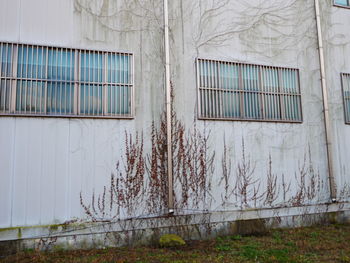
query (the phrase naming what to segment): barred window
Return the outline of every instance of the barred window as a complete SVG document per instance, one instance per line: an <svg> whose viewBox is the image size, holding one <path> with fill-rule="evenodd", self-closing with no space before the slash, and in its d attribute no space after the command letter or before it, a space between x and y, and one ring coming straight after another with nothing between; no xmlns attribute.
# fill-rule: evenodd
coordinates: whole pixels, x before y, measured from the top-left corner
<svg viewBox="0 0 350 263"><path fill-rule="evenodd" d="M275 67L245 64L241 63L219 61L203 59L197 59L198 94L199 118L204 119L243 120L268 121L302 122L301 97L299 83L299 73L297 69Z"/></svg>
<svg viewBox="0 0 350 263"><path fill-rule="evenodd" d="M344 106L345 118L345 122L346 124L350 124L350 74L343 73L341 74L343 91Z"/></svg>
<svg viewBox="0 0 350 263"><path fill-rule="evenodd" d="M132 71L133 56L129 53L106 52L76 49L5 43L0 43L0 115L30 115L78 117L95 117L128 118L132 117L133 75Z"/></svg>
<svg viewBox="0 0 350 263"><path fill-rule="evenodd" d="M350 7L350 0L335 0L334 3L336 5L347 7Z"/></svg>

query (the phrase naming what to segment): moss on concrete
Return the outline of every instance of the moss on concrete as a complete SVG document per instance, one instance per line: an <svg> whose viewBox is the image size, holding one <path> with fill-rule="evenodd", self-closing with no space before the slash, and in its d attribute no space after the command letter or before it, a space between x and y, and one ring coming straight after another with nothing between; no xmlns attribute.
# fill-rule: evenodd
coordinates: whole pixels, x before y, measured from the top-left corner
<svg viewBox="0 0 350 263"><path fill-rule="evenodd" d="M162 236L161 237L159 241L159 245L162 247L175 247L182 246L186 245L186 243L180 236L173 234L166 234Z"/></svg>

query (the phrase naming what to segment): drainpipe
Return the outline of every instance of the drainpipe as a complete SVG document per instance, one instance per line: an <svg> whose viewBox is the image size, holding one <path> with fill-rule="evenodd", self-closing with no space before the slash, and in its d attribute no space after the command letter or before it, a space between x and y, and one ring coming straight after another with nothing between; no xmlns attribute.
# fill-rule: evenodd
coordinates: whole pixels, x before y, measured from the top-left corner
<svg viewBox="0 0 350 263"><path fill-rule="evenodd" d="M167 167L168 175L167 173L168 179L168 213L170 214L174 213L173 182L173 176L172 169L173 171L172 156L172 140L171 105L171 95L170 72L170 61L169 38L169 29L168 6L168 0L164 0L164 41L165 63L165 81L166 103L166 115L167 137Z"/></svg>
<svg viewBox="0 0 350 263"><path fill-rule="evenodd" d="M320 7L319 0L315 0L315 8L316 20L318 43L320 67L321 82L323 99L324 114L324 118L326 141L327 155L328 165L329 179L330 195L332 202L336 202L336 188L334 176L333 156L332 149L332 129L330 121L329 113L328 94L326 81L325 70L325 64L323 43L321 23L320 12Z"/></svg>

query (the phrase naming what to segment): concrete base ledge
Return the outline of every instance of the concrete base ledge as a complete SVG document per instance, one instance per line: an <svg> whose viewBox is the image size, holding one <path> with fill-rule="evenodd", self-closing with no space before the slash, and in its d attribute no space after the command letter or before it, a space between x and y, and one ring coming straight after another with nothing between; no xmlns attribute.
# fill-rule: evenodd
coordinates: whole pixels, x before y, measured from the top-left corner
<svg viewBox="0 0 350 263"><path fill-rule="evenodd" d="M255 209L239 211L217 211L205 213L145 218L129 219L112 222L94 222L25 227L17 227L0 229L0 255L7 254L26 249L46 250L59 249L80 249L114 247L129 245L144 245L157 243L161 234L175 233L187 240L194 240L211 238L221 235L235 235L260 234L274 228L289 228L319 224L340 223L350 223L350 202L342 203L315 205L296 207L285 207L265 209Z"/></svg>

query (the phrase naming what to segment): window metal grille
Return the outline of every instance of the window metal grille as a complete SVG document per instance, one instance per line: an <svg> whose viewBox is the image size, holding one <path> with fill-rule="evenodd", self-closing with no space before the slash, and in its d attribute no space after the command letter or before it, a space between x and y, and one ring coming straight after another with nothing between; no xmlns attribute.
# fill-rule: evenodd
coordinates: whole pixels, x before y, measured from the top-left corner
<svg viewBox="0 0 350 263"><path fill-rule="evenodd" d="M123 53L87 50L7 43L0 43L0 115L25 115L81 117L132 118L133 114L133 55L129 53Z"/></svg>
<svg viewBox="0 0 350 263"><path fill-rule="evenodd" d="M350 74L342 73L341 76L342 80L343 96L344 104L345 122L346 124L350 124Z"/></svg>
<svg viewBox="0 0 350 263"><path fill-rule="evenodd" d="M334 0L334 5L346 7L350 7L350 0Z"/></svg>
<svg viewBox="0 0 350 263"><path fill-rule="evenodd" d="M296 122L298 123L302 122L301 97L299 83L299 73L297 69L274 67L203 59L197 59L197 71L199 118L204 119L243 120L266 121Z"/></svg>

